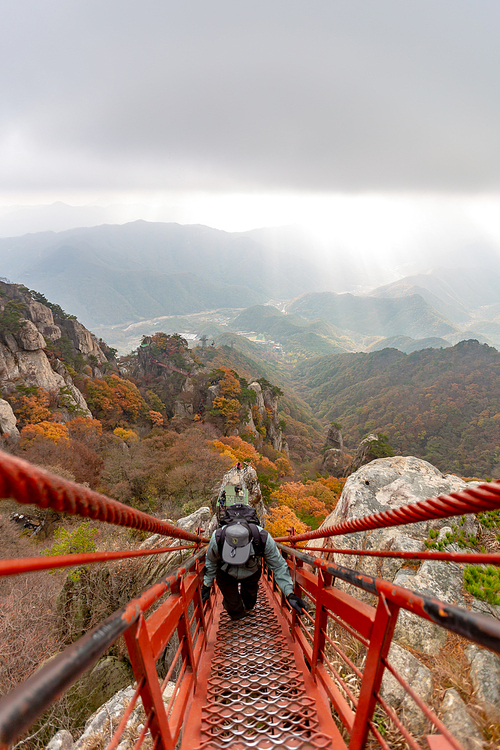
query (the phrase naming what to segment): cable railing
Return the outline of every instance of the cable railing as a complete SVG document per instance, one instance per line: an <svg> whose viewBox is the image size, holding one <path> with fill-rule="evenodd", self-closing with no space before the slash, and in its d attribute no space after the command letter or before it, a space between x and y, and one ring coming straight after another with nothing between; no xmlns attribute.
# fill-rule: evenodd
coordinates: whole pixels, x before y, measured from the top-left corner
<svg viewBox="0 0 500 750"><path fill-rule="evenodd" d="M318 558L306 552L278 544L286 558L295 582L297 594L311 601L314 617L307 615L300 620L294 612L288 615L292 631L303 652L311 671L328 695L334 710L349 735L349 750L360 750L365 747L369 730L382 748L389 747L372 719L378 705L395 724L411 748L422 748L404 726L395 712L379 694L384 670L387 668L432 724L434 734L429 733L430 745L439 737L440 747L461 750L461 745L438 717L388 662L388 654L400 608L406 610L468 640L500 654L500 622L494 618L467 610L409 590L390 582ZM331 637L332 630L340 629L357 639L366 650L366 659L362 672ZM328 645L359 680L357 696L328 658ZM379 601L375 607L334 586L336 578L376 597ZM273 580L272 573L267 570L267 578L278 600L282 597Z"/></svg>
<svg viewBox="0 0 500 750"><path fill-rule="evenodd" d="M412 750L461 750L461 745L438 715L389 661L389 651L400 609L407 611L500 655L500 622L493 617L473 612L328 560L330 555L367 555L414 560L443 560L457 563L499 565L500 554L425 551L361 550L314 547L298 549L296 543L343 534L500 508L500 486L497 482L304 534L281 537L279 547L287 561L297 594L310 603L309 612L301 618L289 609L270 572L264 564L263 581L277 612L303 656L302 662L317 690L326 695L340 734L332 736L332 748L358 750L375 745L390 750L391 745L383 735L388 722ZM0 701L0 750L11 747L59 696L65 693L123 634L136 681L130 700L120 719L110 725L107 750L114 750L129 730L131 718L142 703L145 718L132 743L137 750L148 736L156 749L175 750L190 719L189 709L194 694L203 688L210 666L204 663L205 649L218 620L221 599L212 595L204 608L199 594L207 540L199 529L194 534L37 468L6 454L0 454L0 497L164 535L182 543L161 548L26 558L0 561L0 576L178 551L191 556L178 567L44 665ZM429 726L424 734L414 736L405 723L402 713L390 705L381 688L384 672L390 674L423 714ZM231 738L230 733L206 745L206 750L237 747L272 748L273 724L269 725L268 745L251 732ZM169 645L173 653L164 678L159 679L157 663ZM357 643L359 658L354 658L345 645L347 639ZM290 747L300 747L290 725ZM220 696L220 721L224 721L224 695ZM193 750L199 746L182 744L183 750Z"/></svg>

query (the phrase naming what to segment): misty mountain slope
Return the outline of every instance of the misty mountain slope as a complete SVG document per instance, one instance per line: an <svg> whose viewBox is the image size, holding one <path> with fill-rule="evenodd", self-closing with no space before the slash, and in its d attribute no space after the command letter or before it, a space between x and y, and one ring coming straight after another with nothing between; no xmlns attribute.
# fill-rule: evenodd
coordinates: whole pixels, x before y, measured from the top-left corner
<svg viewBox="0 0 500 750"><path fill-rule="evenodd" d="M366 296L384 298L399 298L418 294L435 309L455 324L462 325L470 321L471 311L468 307L459 301L454 302L448 295L443 294L443 298L438 296L422 286L410 283L408 283L406 278L394 283L374 290Z"/></svg>
<svg viewBox="0 0 500 750"><path fill-rule="evenodd" d="M36 286L39 261L47 260L62 247L70 246L119 269L136 262L145 269L158 273L194 273L204 281L214 284L244 286L269 298L290 298L316 286L322 277L321 270L311 261L310 254L294 258L293 263L285 251L269 249L243 233L229 233L203 226L155 223L140 220L122 225L108 225L80 228L57 233L45 232L13 238L0 239L0 273L18 283L25 274L30 274Z"/></svg>
<svg viewBox="0 0 500 750"><path fill-rule="evenodd" d="M440 313L433 308L419 295L411 295L407 297L388 299L372 297L356 297L351 294L339 294L326 292L305 294L293 301L286 309L309 319L323 318L345 331L354 331L358 333L383 336L406 335L417 339L432 336L442 336L459 330L451 323Z"/></svg>
<svg viewBox="0 0 500 750"><path fill-rule="evenodd" d="M352 346L352 342L346 340L333 326L317 321L312 323L298 316L285 314L270 305L257 305L243 311L231 322L230 327L234 330L244 330L266 335L284 345L287 350L299 351L312 355L329 354L334 352L348 351L348 343Z"/></svg>
<svg viewBox="0 0 500 750"><path fill-rule="evenodd" d="M472 311L480 309L484 312L484 318L491 319L498 313L496 308L492 309L492 318L487 312L489 306L498 305L500 301L500 274L497 269L489 268L436 268L429 272L407 277L396 282L377 288L371 292L370 296L384 297L405 296L416 289L429 303L448 317L453 322L461 324L469 320Z"/></svg>
<svg viewBox="0 0 500 750"><path fill-rule="evenodd" d="M53 251L51 255L35 263L30 271L22 274L19 280L28 287L38 289L88 325L104 322L109 325L168 315L181 314L228 306L245 306L262 300L262 296L245 287L218 285L204 280L192 273L161 273L142 268L140 264L128 257L121 266L114 251L105 261L93 249L64 246Z"/></svg>
<svg viewBox="0 0 500 750"><path fill-rule="evenodd" d="M396 349L404 353L409 354L415 351L419 351L428 348L445 348L451 346L451 343L442 338L436 337L430 337L422 339L416 339L406 336L392 336L394 337L385 338L369 346L367 351L380 351L387 348L391 348Z"/></svg>

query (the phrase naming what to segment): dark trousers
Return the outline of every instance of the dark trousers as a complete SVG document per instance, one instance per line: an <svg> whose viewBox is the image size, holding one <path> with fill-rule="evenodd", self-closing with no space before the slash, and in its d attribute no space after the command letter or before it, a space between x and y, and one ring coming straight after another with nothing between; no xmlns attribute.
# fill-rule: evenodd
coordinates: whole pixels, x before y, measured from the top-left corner
<svg viewBox="0 0 500 750"><path fill-rule="evenodd" d="M219 568L216 575L217 584L223 595L223 605L232 620L237 620L241 618L245 615L245 610L250 610L255 606L261 573L261 568L254 574L246 578L238 580L233 577ZM241 585L241 594L238 586Z"/></svg>

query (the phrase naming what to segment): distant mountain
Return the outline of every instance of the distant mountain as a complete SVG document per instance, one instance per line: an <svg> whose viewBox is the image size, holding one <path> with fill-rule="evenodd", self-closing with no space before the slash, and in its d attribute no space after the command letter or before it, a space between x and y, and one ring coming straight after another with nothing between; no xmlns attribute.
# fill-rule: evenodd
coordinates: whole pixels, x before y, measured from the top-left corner
<svg viewBox="0 0 500 750"><path fill-rule="evenodd" d="M495 349L474 341L463 341L456 345L443 349L427 349L407 355L392 349L368 353L341 354L302 361L296 366L293 377L296 388L306 400L317 418L340 423L347 448L356 446L361 438L369 432L379 431L388 436L390 443L397 454L412 455L428 460L443 471L469 476L497 477L500 473L498 446L500 442L500 353Z"/></svg>
<svg viewBox="0 0 500 750"><path fill-rule="evenodd" d="M500 314L500 270L493 268L437 268L427 273L414 275L378 288L369 293L371 297L388 298L407 296L418 293L437 310L444 314L450 321L461 325L470 321L474 311L481 310L483 319L492 320Z"/></svg>
<svg viewBox="0 0 500 750"><path fill-rule="evenodd" d="M451 346L449 342L442 338L436 337L430 337L416 340L407 336L392 336L394 337L385 338L375 343L368 347L368 351L380 351L387 348L393 348L398 350L407 354L429 348L445 348Z"/></svg>
<svg viewBox="0 0 500 750"><path fill-rule="evenodd" d="M52 231L57 232L71 229L75 227L92 226L105 223L121 223L140 216L134 216L134 207L123 205L113 205L105 207L97 206L72 206L58 201L51 204L7 206L0 206L0 237L10 237L39 232Z"/></svg>
<svg viewBox="0 0 500 750"><path fill-rule="evenodd" d="M105 259L92 248L85 250L68 246L61 246L50 255L32 265L30 269L22 274L21 281L30 288L42 289L43 293L59 301L64 308L86 321L97 324L104 321L109 325L166 315L179 315L222 307L237 307L262 301L264 296L244 286L224 285L205 280L192 273L165 273L146 269L131 259L125 259L122 264L114 251Z"/></svg>
<svg viewBox="0 0 500 750"><path fill-rule="evenodd" d="M245 234L232 234L202 226L138 222L126 224L74 229L58 233L47 232L0 240L0 275L49 295L68 311L76 313L88 324L122 322L164 314L193 312L218 307L243 307L272 298L290 298L318 285L322 271L306 258L297 258L292 264L285 251L271 251ZM165 286L164 296L158 288Z"/></svg>
<svg viewBox="0 0 500 750"><path fill-rule="evenodd" d="M349 294L326 293L307 293L294 300L286 309L291 312L298 314L308 319L323 319L331 323L344 331L352 331L367 335L389 336L402 335L417 339L450 334L459 329L424 300L421 295L413 294L408 296L395 298L359 297Z"/></svg>

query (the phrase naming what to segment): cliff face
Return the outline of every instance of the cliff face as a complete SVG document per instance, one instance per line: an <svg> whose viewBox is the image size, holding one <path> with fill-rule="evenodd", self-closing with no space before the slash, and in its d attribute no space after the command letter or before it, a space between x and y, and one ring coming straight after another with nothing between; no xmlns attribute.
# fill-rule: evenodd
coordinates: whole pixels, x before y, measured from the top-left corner
<svg viewBox="0 0 500 750"><path fill-rule="evenodd" d="M0 387L3 398L0 402L0 434L18 437L16 419L6 398L18 393L20 389L40 388L47 392L62 421L66 421L77 415L91 417L90 411L82 394L76 386L65 364L55 355L56 345L91 368L94 374L100 374L100 366L107 361L106 355L93 335L75 319L69 318L56 305L56 314L46 305L33 299L31 293L24 287L0 281Z"/></svg>
<svg viewBox="0 0 500 750"><path fill-rule="evenodd" d="M256 401L255 405L256 409L252 409L249 414L249 421L247 426L255 435L259 434L258 427L255 423L266 425L266 438L275 450L288 452L282 431L279 425L278 408L278 396L271 387L262 386L257 382L249 383L249 389L253 390L256 394Z"/></svg>

